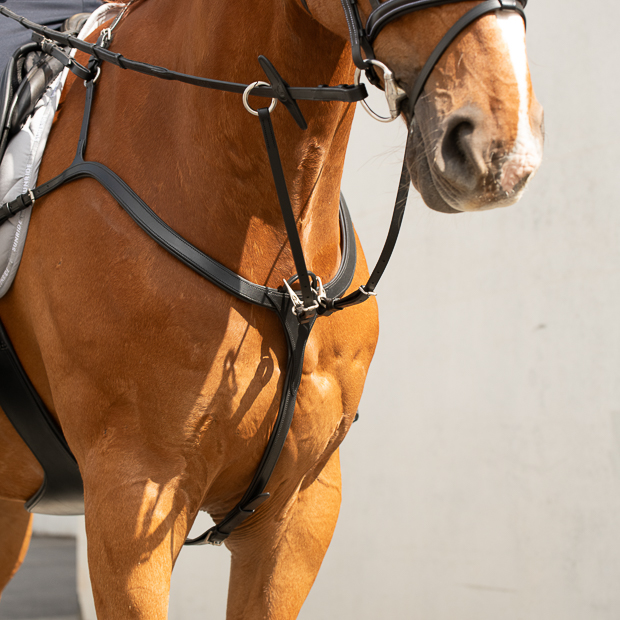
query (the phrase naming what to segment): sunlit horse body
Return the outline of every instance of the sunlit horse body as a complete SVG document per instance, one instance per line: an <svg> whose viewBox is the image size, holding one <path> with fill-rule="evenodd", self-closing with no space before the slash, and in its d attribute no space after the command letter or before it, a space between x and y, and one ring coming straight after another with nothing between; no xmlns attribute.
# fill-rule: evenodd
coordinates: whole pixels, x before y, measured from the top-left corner
<svg viewBox="0 0 620 620"><path fill-rule="evenodd" d="M99 618L165 618L171 569L199 509L220 520L242 495L262 455L278 405L287 350L279 321L272 312L238 301L186 268L147 237L95 180L80 180L51 193L34 208L25 255L13 288L0 303L1 317L33 383L57 419L78 462L84 482L89 564ZM174 229L209 255L252 282L277 287L295 271L258 124L235 95L164 82L104 65L92 116L87 157L112 167ZM269 487L272 497L225 542L232 554L228 618L295 618L314 580L335 527L340 501L339 447L353 420L378 336L377 308L373 300L318 321L309 341L293 425ZM438 211L478 210L514 203L540 162L542 114L529 83L521 16L483 16L458 37L433 71L410 127L409 172L426 202ZM127 56L188 73L244 83L262 79L256 56L265 54L291 85L350 84L353 73L344 14L338 0L307 0L309 12L295 0L252 2L146 0L135 5L119 27L112 47ZM272 114L308 268L329 282L340 264L339 185L354 106L338 103L300 103L310 128L302 133L282 106ZM4 586L21 562L28 544L30 516L22 506L42 484L42 469L4 416L0 413L0 586ZM456 20L478 2L472 1L428 9L396 20L379 35L374 50L407 92L434 46ZM52 133L39 181L59 173L73 158L83 110L84 86L76 79L70 85ZM360 246L352 291L365 282L368 273ZM371 12L367 0L359 1L363 18Z"/></svg>

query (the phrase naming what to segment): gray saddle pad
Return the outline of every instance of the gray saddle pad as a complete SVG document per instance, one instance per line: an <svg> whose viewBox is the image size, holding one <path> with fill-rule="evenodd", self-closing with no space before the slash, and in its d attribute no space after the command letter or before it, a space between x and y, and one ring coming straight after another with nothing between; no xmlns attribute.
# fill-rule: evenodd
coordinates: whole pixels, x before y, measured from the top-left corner
<svg viewBox="0 0 620 620"><path fill-rule="evenodd" d="M64 70L50 85L36 105L32 114L24 123L20 130L13 136L8 144L0 165L0 205L11 201L35 187L42 157L68 72ZM32 207L16 214L0 226L0 297L4 296L9 289L15 277L23 251ZM109 3L103 5L90 16L80 33L79 37L84 38L118 14L124 5L117 3Z"/></svg>

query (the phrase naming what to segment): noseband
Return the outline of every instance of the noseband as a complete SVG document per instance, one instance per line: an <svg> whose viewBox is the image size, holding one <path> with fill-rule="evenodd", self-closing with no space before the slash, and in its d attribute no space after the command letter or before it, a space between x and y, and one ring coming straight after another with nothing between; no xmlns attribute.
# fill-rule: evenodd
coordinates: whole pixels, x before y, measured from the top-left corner
<svg viewBox="0 0 620 620"><path fill-rule="evenodd" d="M92 178L98 181L153 240L197 273L238 299L275 311L283 326L288 348L288 360L282 398L275 423L259 466L242 499L216 526L186 544L220 544L270 496L265 489L281 453L293 416L302 370L305 349L312 327L317 319L366 301L374 292L394 249L404 213L410 182L406 153L388 235L378 261L365 285L343 297L352 282L356 266L354 232L346 206L341 205L342 263L335 278L324 286L317 276L308 272L281 164L271 120L271 112L278 101L282 102L303 131L307 125L297 104L298 100L356 102L363 101L367 94L364 84L310 87L290 87L265 57L258 59L270 83L239 84L184 74L129 59L108 49L120 17L101 34L96 45L31 22L0 6L0 14L15 20L34 32L33 36L45 52L53 55L86 82L85 110L76 155L72 164L59 175L8 203L0 205L0 223L62 185L81 178ZM95 87L102 62L154 77L242 95L247 109L247 95L272 98L272 106L253 111L259 118L296 270L283 289L274 289L253 284L202 253L165 224L116 173L102 164L84 159ZM485 0L466 13L443 37L424 66L409 96L404 92L386 66L375 58L371 43L388 24L406 14L464 0L387 0L384 4L371 0L373 10L363 27L356 0L341 0L348 26L358 82L361 71L365 71L373 84L381 85L372 67L383 69L386 95L390 109L389 121L404 112L411 120L415 105L433 68L455 38L470 24L484 15L499 10L515 11L524 17L525 0ZM56 43L90 54L89 67L82 67ZM13 351L8 363L20 377L26 375ZM23 387L31 399L34 388L25 378ZM34 505L45 491L44 487L28 504ZM42 461L30 442L26 442L37 458ZM80 475L74 460L72 466L79 481ZM12 419L17 429L20 411ZM402 103L407 96L410 102L404 111ZM66 456L69 446L58 449ZM299 286L297 294L292 288L296 281Z"/></svg>
<svg viewBox="0 0 620 620"><path fill-rule="evenodd" d="M390 23L408 14L425 9L463 1L464 0L388 0L382 4L377 0L369 0L373 8L364 28L356 0L341 0L345 14L349 31L353 60L356 66L355 83L358 84L361 72L365 71L368 79L373 85L381 87L373 67L377 66L382 69L384 78L384 88L390 112L390 117L382 117L376 114L370 109L365 101L361 102L365 110L374 118L382 122L392 122L403 112L411 119L416 104L433 69L448 47L465 28L484 15L500 10L514 10L526 20L524 10L528 0L487 0L474 7L459 19L447 32L431 54L415 82L411 92L407 94L397 83L392 72L382 63L376 60L372 44L383 29ZM407 98L410 100L406 109L402 110L401 102Z"/></svg>

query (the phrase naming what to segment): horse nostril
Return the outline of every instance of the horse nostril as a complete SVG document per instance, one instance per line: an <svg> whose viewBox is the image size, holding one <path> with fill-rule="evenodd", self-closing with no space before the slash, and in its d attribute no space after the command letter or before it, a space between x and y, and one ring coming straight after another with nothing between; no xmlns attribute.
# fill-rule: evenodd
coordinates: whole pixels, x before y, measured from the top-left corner
<svg viewBox="0 0 620 620"><path fill-rule="evenodd" d="M467 108L454 113L446 120L445 131L438 145L438 158L443 164L442 173L446 180L456 188L467 190L474 189L487 174L488 170L484 155L485 149L485 136L484 125L481 121L479 112L475 109Z"/></svg>
<svg viewBox="0 0 620 620"><path fill-rule="evenodd" d="M452 165L463 169L463 172L467 172L469 168L470 152L470 139L474 131L474 125L469 121L461 121L455 125L452 129L446 132L442 145L442 156L447 167Z"/></svg>

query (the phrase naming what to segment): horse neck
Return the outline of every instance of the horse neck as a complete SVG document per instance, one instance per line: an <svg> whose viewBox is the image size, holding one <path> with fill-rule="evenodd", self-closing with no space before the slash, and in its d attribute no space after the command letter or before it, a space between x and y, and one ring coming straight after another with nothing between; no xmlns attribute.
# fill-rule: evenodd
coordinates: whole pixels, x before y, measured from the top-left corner
<svg viewBox="0 0 620 620"><path fill-rule="evenodd" d="M153 208L182 234L222 263L254 281L276 286L294 271L259 120L244 110L240 95L213 91L117 72L123 88L131 92L122 99L131 102L133 94L141 104L138 111L124 104L123 113L114 121L125 126L120 132L155 136L160 147L154 151L152 141L138 138L126 163L138 176L147 174L158 179L174 177L174 191L167 200L160 200L168 190L160 187ZM351 63L344 42L321 27L293 2L265 2L258 12L252 3L236 3L233 10L225 0L174 2L166 0L144 0L119 33L114 45L128 57L138 58L187 73L243 83L266 79L256 57L264 53L290 85L313 86L324 83L337 84L350 81ZM309 128L301 132L284 106L278 105L272 116L285 176L309 269L328 279L338 268L340 235L338 218L339 186L354 106L335 103L299 103ZM265 99L251 98L253 106L265 105ZM128 26L140 22L140 32ZM201 205L181 210L178 205Z"/></svg>

